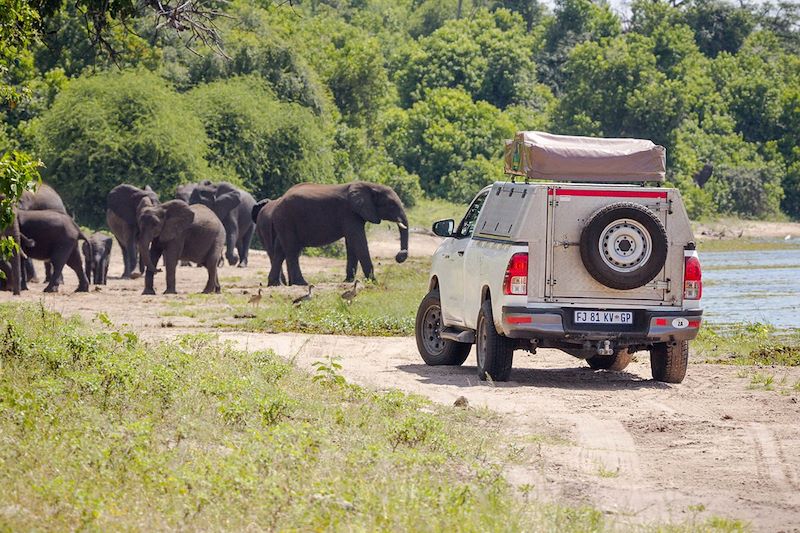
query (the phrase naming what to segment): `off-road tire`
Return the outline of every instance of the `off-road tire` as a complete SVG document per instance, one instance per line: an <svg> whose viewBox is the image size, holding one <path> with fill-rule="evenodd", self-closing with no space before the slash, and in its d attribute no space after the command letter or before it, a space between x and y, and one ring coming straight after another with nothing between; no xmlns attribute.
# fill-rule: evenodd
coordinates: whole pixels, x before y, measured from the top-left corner
<svg viewBox="0 0 800 533"><path fill-rule="evenodd" d="M514 348L517 344L514 340L500 334L495 328L492 311L491 302L487 300L482 303L478 318L476 336L477 371L480 380L505 381L509 379L512 366Z"/></svg>
<svg viewBox="0 0 800 533"><path fill-rule="evenodd" d="M581 259L588 273L598 282L613 289L626 290L638 288L652 281L662 269L667 258L668 244L667 234L664 225L652 211L644 206L629 202L618 202L607 206L594 213L588 220L581 234L580 241ZM620 240L620 245L629 247L623 251L617 248L617 243L611 241L616 234ZM631 254L629 258L624 257L627 252ZM634 237L625 237L626 233Z"/></svg>
<svg viewBox="0 0 800 533"><path fill-rule="evenodd" d="M431 290L421 301L416 317L415 328L416 345L421 356L427 365L434 366L444 365L457 366L463 364L470 352L471 344L458 342L441 338L440 335L442 326L440 297L438 290Z"/></svg>
<svg viewBox="0 0 800 533"><path fill-rule="evenodd" d="M623 371L630 363L633 355L627 348L615 351L614 355L608 356L594 356L586 359L587 364L594 370Z"/></svg>
<svg viewBox="0 0 800 533"><path fill-rule="evenodd" d="M654 380L669 383L681 383L686 375L688 363L689 344L686 340L674 342L658 343L653 345L650 350L651 371Z"/></svg>

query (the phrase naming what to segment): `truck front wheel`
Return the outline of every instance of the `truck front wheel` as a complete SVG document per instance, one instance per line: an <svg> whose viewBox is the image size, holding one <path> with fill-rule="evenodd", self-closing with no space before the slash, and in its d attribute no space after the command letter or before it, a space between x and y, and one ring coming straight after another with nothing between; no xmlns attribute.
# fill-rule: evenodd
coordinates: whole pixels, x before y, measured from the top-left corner
<svg viewBox="0 0 800 533"><path fill-rule="evenodd" d="M461 343L441 338L442 321L441 314L441 304L438 290L431 290L423 299L418 309L415 325L415 333L418 350L425 363L432 366L445 365L457 366L462 364L467 358L471 348L471 344Z"/></svg>
<svg viewBox="0 0 800 533"><path fill-rule="evenodd" d="M650 352L651 369L654 380L669 383L681 383L686 375L688 360L688 341L684 340L675 342L657 343L651 347Z"/></svg>
<svg viewBox="0 0 800 533"><path fill-rule="evenodd" d="M511 372L515 342L508 338L498 333L494 325L491 302L487 300L482 303L478 318L476 338L477 367L479 379L484 380L488 378L494 381L508 381Z"/></svg>

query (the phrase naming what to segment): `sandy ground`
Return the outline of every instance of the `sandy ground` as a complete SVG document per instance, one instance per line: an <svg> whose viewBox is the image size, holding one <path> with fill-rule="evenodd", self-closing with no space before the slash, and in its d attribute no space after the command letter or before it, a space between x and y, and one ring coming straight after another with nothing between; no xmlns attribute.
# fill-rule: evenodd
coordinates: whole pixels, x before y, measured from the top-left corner
<svg viewBox="0 0 800 533"><path fill-rule="evenodd" d="M795 240L800 239L800 223L794 222L777 222L734 219L721 219L715 221L691 224L695 235L699 240L718 239L734 239L738 238L749 239L776 239Z"/></svg>
<svg viewBox="0 0 800 533"><path fill-rule="evenodd" d="M471 408L487 408L497 413L519 446L518 462L506 469L507 479L521 486L528 485L533 495L553 501L593 505L613 515L621 523L682 521L714 515L747 521L758 531L800 532L800 393L790 387L800 380L800 368L747 368L693 363L683 384L672 386L651 381L647 353L640 353L625 373L592 372L584 363L556 350L541 350L535 355L516 352L512 381L494 386L477 381L473 354L462 367L427 367L420 361L413 338L370 338L339 335L266 334L216 330L220 338L250 350L270 348L304 368L327 356L339 357L347 380L379 389L398 388L447 404L464 395ZM200 291L205 283L205 270L186 266L178 272L178 296L140 296L143 280L117 280L122 270L119 250L115 248L108 286L82 294L71 293L78 284L72 272L65 272L66 285L59 294L42 294L43 284L32 284L32 290L15 299L8 293L0 293L0 301L40 301L50 309L94 320L98 312L106 312L114 323L133 329L147 339L168 338L181 333L205 331L209 328L189 317L164 315L183 306L226 305L224 297L190 298L187 293ZM266 277L266 256L254 251L249 269L222 268L221 277L224 292L252 294ZM379 232L373 235L371 248L377 262L390 261L398 248L395 234ZM305 275L312 278L320 272L344 272L344 261L320 258L301 260ZM750 388L750 375L756 371L774 374L777 382L785 377L784 392ZM437 238L414 234L410 246L412 255L429 255L436 246ZM272 298L300 295L302 288L269 289ZM156 277L156 291L164 290L164 274ZM334 283L326 290L339 290L340 284Z"/></svg>

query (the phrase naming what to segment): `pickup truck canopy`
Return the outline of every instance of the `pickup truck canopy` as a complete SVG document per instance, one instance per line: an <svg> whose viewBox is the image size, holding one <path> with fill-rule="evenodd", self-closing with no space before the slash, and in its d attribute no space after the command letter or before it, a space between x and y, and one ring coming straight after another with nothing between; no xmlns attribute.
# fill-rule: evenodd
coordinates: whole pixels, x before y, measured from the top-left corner
<svg viewBox="0 0 800 533"><path fill-rule="evenodd" d="M563 181L611 183L627 183L649 181L664 182L666 158L665 149L649 140L614 138L599 138L557 135L535 131L521 131L505 143L505 172L530 178Z"/></svg>

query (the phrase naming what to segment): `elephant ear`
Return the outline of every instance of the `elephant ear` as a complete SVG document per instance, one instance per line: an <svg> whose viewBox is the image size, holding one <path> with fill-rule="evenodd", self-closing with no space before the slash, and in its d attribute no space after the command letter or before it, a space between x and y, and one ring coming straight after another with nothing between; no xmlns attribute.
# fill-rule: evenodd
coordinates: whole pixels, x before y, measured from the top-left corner
<svg viewBox="0 0 800 533"><path fill-rule="evenodd" d="M164 226L159 236L160 242L166 242L174 239L190 227L194 219L194 211L184 202L180 200L172 200L161 205L166 211Z"/></svg>
<svg viewBox="0 0 800 533"><path fill-rule="evenodd" d="M372 223L377 224L381 222L374 200L373 192L370 186L363 182L354 182L350 184L348 192L348 199L354 211L364 219Z"/></svg>
<svg viewBox="0 0 800 533"><path fill-rule="evenodd" d="M148 196L142 196L139 200L136 209L136 215L137 221L141 216L141 215L145 209L155 206L153 200Z"/></svg>
<svg viewBox="0 0 800 533"><path fill-rule="evenodd" d="M83 241L82 244L82 249L84 256L89 257L92 253L91 245L89 241Z"/></svg>
<svg viewBox="0 0 800 533"><path fill-rule="evenodd" d="M111 237L105 237L103 241L104 248L106 256L107 255L109 255L113 246L113 238Z"/></svg>
<svg viewBox="0 0 800 533"><path fill-rule="evenodd" d="M227 213L236 208L241 202L241 194L237 191L232 191L217 197L214 203L214 211L220 213Z"/></svg>

